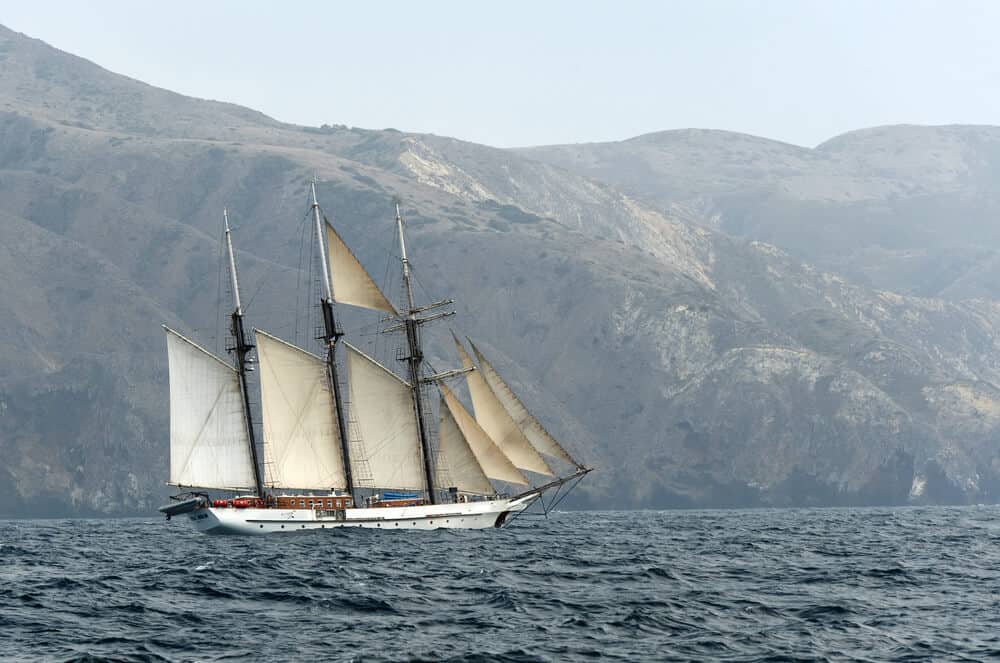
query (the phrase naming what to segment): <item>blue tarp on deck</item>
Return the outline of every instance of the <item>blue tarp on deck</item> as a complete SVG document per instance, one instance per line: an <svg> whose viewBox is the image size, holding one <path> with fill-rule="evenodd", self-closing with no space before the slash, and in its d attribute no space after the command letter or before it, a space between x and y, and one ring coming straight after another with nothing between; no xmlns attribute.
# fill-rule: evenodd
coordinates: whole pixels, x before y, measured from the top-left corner
<svg viewBox="0 0 1000 663"><path fill-rule="evenodd" d="M381 494L381 499L386 500L394 500L417 499L421 494L414 492L396 492L386 491Z"/></svg>

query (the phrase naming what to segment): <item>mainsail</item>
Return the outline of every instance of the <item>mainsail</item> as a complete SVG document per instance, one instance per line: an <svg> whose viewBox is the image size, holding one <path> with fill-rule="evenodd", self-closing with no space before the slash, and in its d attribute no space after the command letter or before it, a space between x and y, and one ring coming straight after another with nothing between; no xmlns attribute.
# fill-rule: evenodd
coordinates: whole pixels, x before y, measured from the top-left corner
<svg viewBox="0 0 1000 663"><path fill-rule="evenodd" d="M445 421L449 420L454 423L465 447L473 454L479 472L490 478L520 485L528 485L529 481L514 465L466 410L450 390L445 385L440 385L442 400L441 414L443 431ZM445 433L441 432L441 455L446 454ZM447 453L450 461L450 447ZM455 472L452 468L453 478Z"/></svg>
<svg viewBox="0 0 1000 663"><path fill-rule="evenodd" d="M333 399L329 386L325 364L322 359L259 330L255 330L258 357L262 405L265 483L272 487L328 490L333 488L344 489L347 485Z"/></svg>
<svg viewBox="0 0 1000 663"><path fill-rule="evenodd" d="M419 436L410 385L373 359L346 341L352 413L358 424L364 445L373 487L422 490L426 488L419 443Z"/></svg>
<svg viewBox="0 0 1000 663"><path fill-rule="evenodd" d="M542 453L564 461L581 469L583 466L572 458L566 450L553 438L536 418L530 414L523 404L499 375L474 344L470 341L482 374L489 387L507 412L535 449Z"/></svg>
<svg viewBox="0 0 1000 663"><path fill-rule="evenodd" d="M250 445L238 372L223 361L171 329L164 327L167 337L170 401L170 483L183 486L238 490L252 489L255 484L255 475L250 453Z"/></svg>
<svg viewBox="0 0 1000 663"><path fill-rule="evenodd" d="M549 476L555 475L490 388L478 370L472 370L465 375L473 405L476 421L487 434L513 463L518 468ZM465 369L475 369L471 359L456 337L456 347Z"/></svg>
<svg viewBox="0 0 1000 663"><path fill-rule="evenodd" d="M330 277L334 300L339 303L347 304L382 311L395 316L399 314L332 226L326 223L326 239L329 261Z"/></svg>

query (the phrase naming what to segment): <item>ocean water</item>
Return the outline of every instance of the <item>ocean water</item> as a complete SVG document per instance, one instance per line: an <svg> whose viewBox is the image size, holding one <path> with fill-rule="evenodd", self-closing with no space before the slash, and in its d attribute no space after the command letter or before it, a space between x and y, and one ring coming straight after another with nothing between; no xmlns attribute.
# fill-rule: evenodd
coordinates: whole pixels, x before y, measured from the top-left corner
<svg viewBox="0 0 1000 663"><path fill-rule="evenodd" d="M568 512L520 518L504 530L418 532L327 530L255 538L213 537L193 533L181 519L0 521L0 659L166 661L313 660L348 661L445 660L457 661L678 660L980 660L1000 656L1000 508L996 507L637 512Z"/></svg>

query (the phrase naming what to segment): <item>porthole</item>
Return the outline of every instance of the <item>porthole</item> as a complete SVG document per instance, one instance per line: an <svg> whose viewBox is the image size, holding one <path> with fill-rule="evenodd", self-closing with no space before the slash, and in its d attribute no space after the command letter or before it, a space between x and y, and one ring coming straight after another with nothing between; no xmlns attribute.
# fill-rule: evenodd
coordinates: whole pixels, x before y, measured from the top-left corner
<svg viewBox="0 0 1000 663"><path fill-rule="evenodd" d="M286 526L282 524L281 527L281 529L284 529L285 527Z"/></svg>
<svg viewBox="0 0 1000 663"><path fill-rule="evenodd" d="M302 526L301 524L301 528L305 528L305 527L304 523Z"/></svg>
<svg viewBox="0 0 1000 663"><path fill-rule="evenodd" d="M396 528L397 526L398 528L399 524L397 521L395 524Z"/></svg>
<svg viewBox="0 0 1000 663"><path fill-rule="evenodd" d="M260 524L259 526L262 530L264 526L263 525L263 524Z"/></svg>

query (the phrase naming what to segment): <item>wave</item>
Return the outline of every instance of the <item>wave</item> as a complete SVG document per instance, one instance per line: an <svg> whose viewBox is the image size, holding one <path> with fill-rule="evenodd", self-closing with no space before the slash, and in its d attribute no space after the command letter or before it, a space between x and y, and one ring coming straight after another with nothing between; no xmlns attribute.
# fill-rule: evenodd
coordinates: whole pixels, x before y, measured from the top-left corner
<svg viewBox="0 0 1000 663"><path fill-rule="evenodd" d="M159 661L293 659L388 661L512 661L714 659L731 660L989 658L1000 652L1000 640L989 629L997 606L992 590L1000 581L1000 553L995 530L1000 508L962 509L862 509L560 514L554 520L520 519L505 530L406 533L332 530L285 537L209 537L194 534L179 521L0 521L0 659Z"/></svg>

